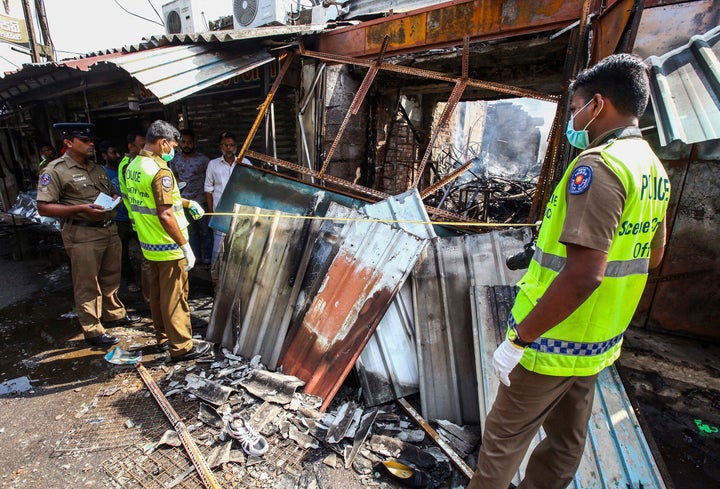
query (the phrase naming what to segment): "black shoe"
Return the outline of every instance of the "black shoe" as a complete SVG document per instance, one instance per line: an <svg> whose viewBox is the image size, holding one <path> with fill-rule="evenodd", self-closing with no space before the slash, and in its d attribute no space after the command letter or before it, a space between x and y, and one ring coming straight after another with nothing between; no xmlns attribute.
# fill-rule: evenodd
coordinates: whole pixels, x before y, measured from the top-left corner
<svg viewBox="0 0 720 489"><path fill-rule="evenodd" d="M167 352L169 349L169 341L164 341L166 342L160 343L155 345L155 348L156 352L160 353Z"/></svg>
<svg viewBox="0 0 720 489"><path fill-rule="evenodd" d="M202 342L194 342L192 348L187 352L178 356L169 358L171 362L183 361L195 359L203 356L209 353L212 348L212 344L203 340Z"/></svg>
<svg viewBox="0 0 720 489"><path fill-rule="evenodd" d="M118 327L136 323L143 319L139 316L131 314L127 314L126 316L117 320L111 321L103 322L104 327L109 328Z"/></svg>
<svg viewBox="0 0 720 489"><path fill-rule="evenodd" d="M101 334L101 335L89 338L85 338L85 342L93 346L109 346L118 343L120 339L106 333Z"/></svg>

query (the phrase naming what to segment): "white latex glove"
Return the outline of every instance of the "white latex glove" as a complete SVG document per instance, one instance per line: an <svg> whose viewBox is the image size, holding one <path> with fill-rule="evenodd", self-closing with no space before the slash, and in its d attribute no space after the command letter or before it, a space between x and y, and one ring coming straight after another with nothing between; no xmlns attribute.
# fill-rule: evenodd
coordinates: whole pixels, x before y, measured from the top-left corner
<svg viewBox="0 0 720 489"><path fill-rule="evenodd" d="M524 349L518 347L511 343L509 339L505 339L496 350L494 353L492 362L495 373L501 382L507 386L510 386L509 374L519 363L524 353Z"/></svg>
<svg viewBox="0 0 720 489"><path fill-rule="evenodd" d="M181 246L181 249L187 262L187 265L184 270L186 272L193 268L196 261L196 258L193 252L189 243L185 243L187 244Z"/></svg>
<svg viewBox="0 0 720 489"><path fill-rule="evenodd" d="M194 220L198 220L203 217L205 212L201 205L195 201L189 199L188 207L187 207L190 213Z"/></svg>

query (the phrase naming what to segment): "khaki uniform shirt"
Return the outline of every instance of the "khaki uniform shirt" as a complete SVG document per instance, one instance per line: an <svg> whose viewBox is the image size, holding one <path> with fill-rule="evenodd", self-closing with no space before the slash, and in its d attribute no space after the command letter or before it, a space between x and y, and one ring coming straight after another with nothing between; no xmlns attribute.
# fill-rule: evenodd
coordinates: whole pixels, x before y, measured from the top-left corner
<svg viewBox="0 0 720 489"><path fill-rule="evenodd" d="M117 194L103 166L88 161L87 170L67 154L49 163L39 178L37 197L37 202L58 203L64 205L79 205L93 203L99 194L103 192L111 196ZM97 220L84 213L79 213L74 218L78 219Z"/></svg>

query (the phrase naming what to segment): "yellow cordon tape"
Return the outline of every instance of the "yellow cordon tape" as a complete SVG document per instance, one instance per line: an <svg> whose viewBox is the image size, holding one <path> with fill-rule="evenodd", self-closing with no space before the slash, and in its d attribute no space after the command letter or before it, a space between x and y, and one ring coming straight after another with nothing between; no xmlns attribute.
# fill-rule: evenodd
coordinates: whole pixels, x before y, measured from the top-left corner
<svg viewBox="0 0 720 489"><path fill-rule="evenodd" d="M461 226L484 227L538 227L541 223L487 223L456 221L429 221L407 220L373 219L369 218L363 219L347 217L308 216L282 213L278 214L230 213L232 212L221 212L217 213L205 212L204 216L229 216L252 217L278 217L290 219L319 220L365 222L409 224L437 225L446 226Z"/></svg>

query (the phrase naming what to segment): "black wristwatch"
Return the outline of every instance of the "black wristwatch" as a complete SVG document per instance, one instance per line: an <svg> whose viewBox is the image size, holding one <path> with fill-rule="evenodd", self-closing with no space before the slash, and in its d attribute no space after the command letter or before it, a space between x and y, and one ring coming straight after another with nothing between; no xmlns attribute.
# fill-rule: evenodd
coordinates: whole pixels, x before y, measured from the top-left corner
<svg viewBox="0 0 720 489"><path fill-rule="evenodd" d="M511 325L509 330L507 334L508 339L512 344L521 348L526 348L532 344L532 342L528 342L523 340L520 336L517 330L515 325Z"/></svg>

